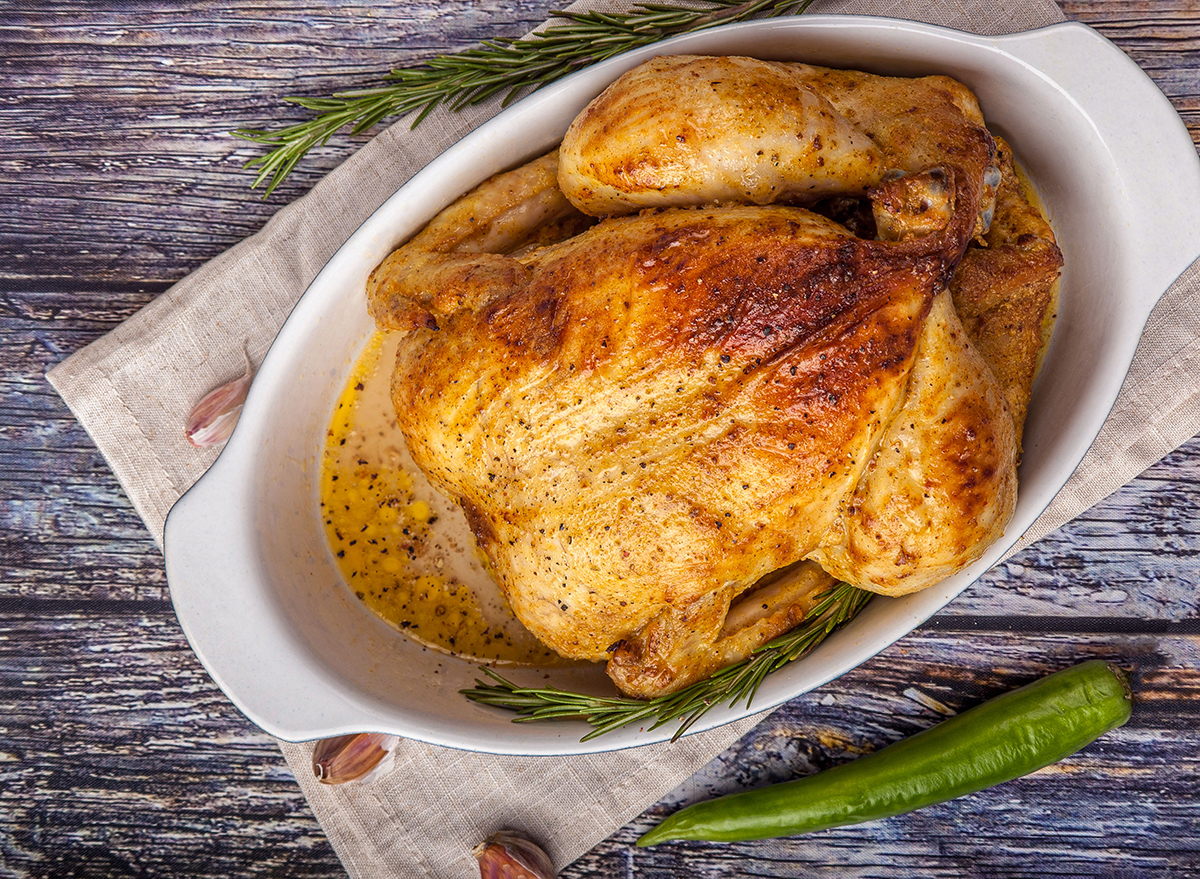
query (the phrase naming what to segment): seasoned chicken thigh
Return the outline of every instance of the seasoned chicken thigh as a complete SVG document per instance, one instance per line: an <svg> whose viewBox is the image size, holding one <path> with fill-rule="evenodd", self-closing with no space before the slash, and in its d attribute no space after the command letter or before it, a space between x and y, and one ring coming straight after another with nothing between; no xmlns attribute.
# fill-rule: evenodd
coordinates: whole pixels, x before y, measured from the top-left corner
<svg viewBox="0 0 1200 879"><path fill-rule="evenodd" d="M876 222L886 238L933 231L947 221L945 175L918 175L931 169L958 168L960 208L975 204L980 213L975 235L988 227L999 181L994 145L972 92L948 77L896 78L746 58L682 55L654 59L627 73L602 93L572 122L560 149L559 183L565 196L582 212L596 216L618 215L644 208L729 203L811 203L823 196L861 196L884 180L911 174L919 178L873 196Z"/></svg>
<svg viewBox="0 0 1200 879"><path fill-rule="evenodd" d="M794 72L780 65L743 57L665 56L649 61L624 76L584 110L568 130L561 147L560 185L568 198L583 211L598 217L622 214L649 207L734 203L767 204L809 199L826 193L863 193L881 180L885 168L879 147L816 92L804 87Z"/></svg>
<svg viewBox="0 0 1200 879"><path fill-rule="evenodd" d="M1002 533L1015 503L1018 426L1001 385L961 324L947 286L970 241L988 231L998 182L995 148L967 91L948 79L896 80L740 59L662 59L619 80L573 126L561 151L493 179L459 201L375 270L367 288L378 325L403 332L393 382L395 408L413 457L437 487L459 501L517 616L535 635L566 657L609 661L609 673L624 692L647 696L670 692L723 666L798 623L833 577L888 595L923 588L972 562ZM856 237L843 225L804 208L766 202L760 149L773 137L786 168L772 185L789 201L871 194L876 238ZM721 98L692 118L680 106L700 79ZM792 185L797 169L841 167L818 184ZM787 158L779 127L803 145ZM592 225L562 197L586 213L617 214ZM481 253L480 242L500 237L496 252Z"/></svg>

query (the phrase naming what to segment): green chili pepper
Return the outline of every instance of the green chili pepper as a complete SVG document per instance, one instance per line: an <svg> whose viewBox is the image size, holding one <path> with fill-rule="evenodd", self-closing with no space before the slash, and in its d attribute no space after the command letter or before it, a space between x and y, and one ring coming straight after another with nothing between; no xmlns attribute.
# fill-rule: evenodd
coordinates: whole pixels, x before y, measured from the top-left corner
<svg viewBox="0 0 1200 879"><path fill-rule="evenodd" d="M671 816L637 840L640 847L675 839L732 841L789 836L893 816L975 792L1027 774L1074 753L1104 733L1127 722L1133 704L1127 676L1110 663L1094 660L1069 668L1002 695L873 754L811 776L692 805Z"/></svg>

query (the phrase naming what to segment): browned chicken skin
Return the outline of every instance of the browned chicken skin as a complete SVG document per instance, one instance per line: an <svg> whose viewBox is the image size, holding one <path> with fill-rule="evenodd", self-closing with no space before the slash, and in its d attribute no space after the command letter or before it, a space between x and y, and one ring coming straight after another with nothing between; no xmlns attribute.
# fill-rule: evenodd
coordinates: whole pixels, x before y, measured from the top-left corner
<svg viewBox="0 0 1200 879"><path fill-rule="evenodd" d="M786 203L831 193L864 192L880 181L886 168L879 146L834 109L826 98L808 88L797 88L797 72L782 65L740 57L722 58L666 56L653 59L628 73L584 110L569 129L561 147L563 192L578 208L594 216L611 216L649 207L696 205Z"/></svg>
<svg viewBox="0 0 1200 879"><path fill-rule="evenodd" d="M1001 384L1020 438L1046 332L1046 322L1063 259L1051 229L1039 210L1025 196L1015 172L1011 147L997 137L1002 181L999 188L994 221L984 237L984 247L969 247L950 284L955 308L974 344Z"/></svg>
<svg viewBox="0 0 1200 879"><path fill-rule="evenodd" d="M761 643L795 626L834 577L888 595L922 589L970 563L1001 534L1015 503L1019 424L1008 398L1029 392L1002 384L962 323L947 287L972 239L986 237L1000 187L1001 226L1021 206L1001 189L994 144L967 89L944 78L904 80L739 59L681 57L654 62L620 80L572 125L561 152L494 179L465 197L377 268L368 285L372 312L382 327L404 331L392 385L399 420L414 458L435 485L460 502L519 620L565 657L609 661L609 673L624 692L646 696L672 691L744 656ZM759 204L764 189L730 184L762 180L761 156L752 149L739 169L735 144L750 132L757 144L804 124L777 188L798 168L842 165L815 189L791 188L785 200L871 192L877 239L858 238L838 223L798 206ZM955 287L977 307L971 331L987 334L1005 285L971 282ZM721 113L721 129L703 128L681 102L700 83L723 83L706 112ZM638 184L623 202L616 168L638 167ZM564 191L583 212L620 213L591 226L561 197ZM672 183L656 188L652 175L666 167ZM601 137L640 124L637 136ZM720 154L717 171L696 158ZM662 100L653 114L656 79Z"/></svg>

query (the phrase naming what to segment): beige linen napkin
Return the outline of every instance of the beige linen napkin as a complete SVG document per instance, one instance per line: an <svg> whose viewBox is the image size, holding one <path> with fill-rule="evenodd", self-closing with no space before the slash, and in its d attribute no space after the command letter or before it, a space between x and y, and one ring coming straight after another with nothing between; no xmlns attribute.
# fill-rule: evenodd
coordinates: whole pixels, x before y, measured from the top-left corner
<svg viewBox="0 0 1200 879"><path fill-rule="evenodd" d="M197 451L185 442L182 429L188 410L204 392L240 373L243 343L258 362L294 303L327 259L378 205L430 159L498 110L496 101L455 114L438 111L414 132L403 121L377 136L305 196L279 212L260 232L185 278L128 321L51 370L50 380L97 444L158 542L169 507L214 461L216 450ZM469 849L487 833L504 825L519 828L546 842L557 865L565 865L629 821L754 726L754 718L668 744L571 759L486 756L402 741L393 773L371 784L324 788L311 778L309 745L280 744L345 867L353 877L476 875ZM1152 318L1115 411L1080 470L1024 540L1039 538L1089 507L1200 430L1200 392L1193 377L1200 374L1200 268L1193 266L1168 292ZM1049 0L1019 0L1001 5L987 0L817 0L811 12L864 13L909 18L987 34L1008 33L1062 21L1061 11ZM580 2L571 8L623 8L625 3Z"/></svg>

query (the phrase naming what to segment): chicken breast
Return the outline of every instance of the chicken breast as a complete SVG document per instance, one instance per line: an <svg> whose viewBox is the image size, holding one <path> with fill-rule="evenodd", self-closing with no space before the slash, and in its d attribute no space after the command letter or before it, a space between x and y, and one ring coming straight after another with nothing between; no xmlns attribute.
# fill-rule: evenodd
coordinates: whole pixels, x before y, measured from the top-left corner
<svg viewBox="0 0 1200 879"><path fill-rule="evenodd" d="M988 233L999 181L995 147L967 90L945 79L899 80L738 59L664 60L627 75L582 115L560 151L483 184L380 265L367 288L379 326L403 332L392 385L395 408L413 457L436 486L460 503L519 620L564 657L609 661L609 673L625 693L647 696L670 692L736 659L802 620L816 594L837 578L888 595L922 589L972 562L1002 533L1015 505L1018 428L1008 395L959 318L948 286L972 239ZM780 179L794 177L796 167L842 166L816 189L788 188L786 200L871 196L871 238L801 206L756 203L764 192L730 185L758 175L762 137L777 137L782 113L788 136L803 142ZM716 70L740 84L711 109L750 89L757 99L736 109L743 127L714 128L688 119L680 103ZM671 183L653 186L612 170L602 189L592 171L634 167L650 143L657 169L673 167ZM477 250L498 218L512 216L529 204L525 229L488 254ZM590 225L563 198L583 212L619 214Z"/></svg>

